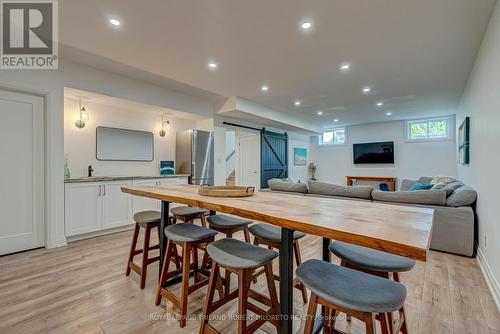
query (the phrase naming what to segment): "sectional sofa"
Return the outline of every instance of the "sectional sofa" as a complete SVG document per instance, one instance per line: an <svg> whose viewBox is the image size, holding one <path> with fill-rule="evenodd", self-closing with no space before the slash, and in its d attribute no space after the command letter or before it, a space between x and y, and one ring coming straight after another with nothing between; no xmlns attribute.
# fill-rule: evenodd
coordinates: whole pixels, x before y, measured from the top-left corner
<svg viewBox="0 0 500 334"><path fill-rule="evenodd" d="M475 190L459 181L454 181L439 189L409 191L416 182L430 183L433 178L423 177L418 180L403 180L399 191L391 192L377 190L369 186L342 186L323 182L311 181L307 183L295 183L288 179L272 179L268 181L269 188L260 191L277 192L305 196L322 197L349 200L379 202L396 205L414 206L430 208L434 209L434 220L431 244L431 249L467 256L474 256L475 216L474 210L477 194Z"/></svg>

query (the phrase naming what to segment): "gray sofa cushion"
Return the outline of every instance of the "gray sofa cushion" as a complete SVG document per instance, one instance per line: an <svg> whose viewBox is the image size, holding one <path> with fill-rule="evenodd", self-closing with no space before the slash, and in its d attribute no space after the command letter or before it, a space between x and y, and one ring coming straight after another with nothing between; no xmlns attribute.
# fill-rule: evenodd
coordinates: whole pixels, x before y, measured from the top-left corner
<svg viewBox="0 0 500 334"><path fill-rule="evenodd" d="M353 186L355 187L347 186L343 186L322 182L313 181L309 181L309 192L312 194L326 195L333 196L346 197L367 199L371 199L371 192L373 191L373 187L365 186Z"/></svg>
<svg viewBox="0 0 500 334"><path fill-rule="evenodd" d="M446 206L455 207L465 206L469 206L473 204L476 200L477 196L477 192L469 186L464 186L455 190L448 198L446 202Z"/></svg>
<svg viewBox="0 0 500 334"><path fill-rule="evenodd" d="M387 192L378 190L374 190L372 193L373 200L377 201L392 202L405 203L418 204L435 205L444 206L446 202L446 193L441 190L433 190L413 191L409 191Z"/></svg>
<svg viewBox="0 0 500 334"><path fill-rule="evenodd" d="M268 180L268 186L273 190L289 192L307 193L308 192L308 188L306 184L304 183L296 183L281 179L272 179Z"/></svg>
<svg viewBox="0 0 500 334"><path fill-rule="evenodd" d="M409 191L409 189L418 181L416 180L403 179L399 190L402 191Z"/></svg>
<svg viewBox="0 0 500 334"><path fill-rule="evenodd" d="M425 177L421 177L417 180L422 183L430 184L433 179L432 177L427 177L423 176Z"/></svg>

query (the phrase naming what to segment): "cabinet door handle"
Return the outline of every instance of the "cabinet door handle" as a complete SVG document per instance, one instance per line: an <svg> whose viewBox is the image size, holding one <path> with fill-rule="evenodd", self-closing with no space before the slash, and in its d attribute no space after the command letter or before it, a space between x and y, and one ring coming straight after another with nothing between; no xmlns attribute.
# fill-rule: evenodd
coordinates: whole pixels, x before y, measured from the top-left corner
<svg viewBox="0 0 500 334"><path fill-rule="evenodd" d="M101 195L101 185L99 185L99 189L98 194L99 198Z"/></svg>
<svg viewBox="0 0 500 334"><path fill-rule="evenodd" d="M103 187L103 196L106 196L106 188L104 184Z"/></svg>

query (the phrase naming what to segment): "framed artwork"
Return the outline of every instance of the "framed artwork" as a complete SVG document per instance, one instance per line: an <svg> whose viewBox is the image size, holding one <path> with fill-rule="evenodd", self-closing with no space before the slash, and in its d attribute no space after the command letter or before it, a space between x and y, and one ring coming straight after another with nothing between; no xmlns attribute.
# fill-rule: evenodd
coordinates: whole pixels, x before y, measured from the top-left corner
<svg viewBox="0 0 500 334"><path fill-rule="evenodd" d="M463 165L468 165L470 162L470 117L466 117L462 124L460 125L459 130L459 162Z"/></svg>
<svg viewBox="0 0 500 334"><path fill-rule="evenodd" d="M294 150L294 165L306 165L307 161L307 149L305 148L299 148L295 147Z"/></svg>

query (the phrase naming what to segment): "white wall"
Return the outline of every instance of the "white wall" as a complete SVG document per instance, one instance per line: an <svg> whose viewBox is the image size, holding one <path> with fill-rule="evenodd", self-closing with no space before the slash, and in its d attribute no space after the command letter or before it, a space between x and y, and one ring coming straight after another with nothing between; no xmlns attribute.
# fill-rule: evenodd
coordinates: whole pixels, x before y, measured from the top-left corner
<svg viewBox="0 0 500 334"><path fill-rule="evenodd" d="M64 124L64 148L72 178L87 176L87 166L92 164L95 176L125 176L160 175L159 166L161 160L175 160L175 149L176 131L192 128L193 122L188 120L169 117L171 128L164 137L160 137L158 133L161 129L161 113L155 111L127 110L96 103L85 103L85 108L90 113L90 118L83 129L78 129L74 124L79 115L79 106L78 101L71 99L65 99L64 107L65 111ZM154 162L100 161L96 159L96 126L104 126L130 129L153 132L154 136Z"/></svg>
<svg viewBox="0 0 500 334"><path fill-rule="evenodd" d="M66 240L64 232L64 111L64 87L69 87L136 101L157 106L194 113L209 117L214 114L214 106L212 101L207 100L181 93L148 83L63 60L59 64L59 70L49 70L27 71L22 70L0 71L0 87L38 94L45 98L45 138L46 184L45 188L46 212L45 218L46 226L46 247L62 246L66 244Z"/></svg>
<svg viewBox="0 0 500 334"><path fill-rule="evenodd" d="M289 178L296 182L300 181L306 183L309 178L308 166L311 161L311 141L309 136L293 133L289 133L289 174ZM301 166L301 165L298 166L294 165L294 147L301 148L306 148L308 153L306 165Z"/></svg>
<svg viewBox="0 0 500 334"><path fill-rule="evenodd" d="M316 178L320 181L324 181L342 185L346 184L345 176L351 175L358 176L386 176L397 177L400 182L403 178L415 179L421 176L448 175L457 176L456 157L456 147L455 140L412 143L406 142L404 121L386 122L352 126L347 128L347 144L340 146L318 145L318 137L312 137L311 150L311 161L317 165ZM395 164L353 165L352 144L379 141L394 141L395 159Z"/></svg>
<svg viewBox="0 0 500 334"><path fill-rule="evenodd" d="M484 271L496 298L497 305L500 309L500 221L498 207L500 183L499 173L500 163L500 96L499 92L500 74L500 5L497 4L469 79L460 104L457 119L458 126L468 115L471 119L470 148L470 166L458 166L458 175L465 183L478 190L477 210L479 235L478 240L479 244L478 257Z"/></svg>

